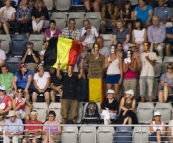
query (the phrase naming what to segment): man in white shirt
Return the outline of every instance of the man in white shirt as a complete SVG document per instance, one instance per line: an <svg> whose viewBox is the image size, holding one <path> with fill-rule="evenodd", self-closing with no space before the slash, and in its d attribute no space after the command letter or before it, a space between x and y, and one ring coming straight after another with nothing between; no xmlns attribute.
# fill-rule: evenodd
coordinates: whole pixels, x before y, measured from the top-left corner
<svg viewBox="0 0 173 143"><path fill-rule="evenodd" d="M144 52L140 54L140 60L142 64L142 68L140 76L140 90L141 102L144 102L146 94L149 98L149 102L152 102L153 91L154 75L154 67L156 63L157 56L155 52L151 52L150 49L151 44L150 42L146 42L142 45L144 45Z"/></svg>
<svg viewBox="0 0 173 143"><path fill-rule="evenodd" d="M96 28L92 26L91 25L89 20L84 20L83 25L85 27L81 28L80 33L80 41L82 42L86 42L89 49L91 50L93 47L93 43L95 42L95 38L97 38L99 34L98 33Z"/></svg>

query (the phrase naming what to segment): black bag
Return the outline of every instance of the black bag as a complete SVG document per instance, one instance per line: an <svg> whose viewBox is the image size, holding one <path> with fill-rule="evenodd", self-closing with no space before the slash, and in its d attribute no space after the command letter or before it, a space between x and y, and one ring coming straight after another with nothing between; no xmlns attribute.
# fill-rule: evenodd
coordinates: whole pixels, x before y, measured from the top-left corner
<svg viewBox="0 0 173 143"><path fill-rule="evenodd" d="M94 102L89 102L86 109L85 116L86 117L99 117L100 116L98 111L98 107L96 103Z"/></svg>

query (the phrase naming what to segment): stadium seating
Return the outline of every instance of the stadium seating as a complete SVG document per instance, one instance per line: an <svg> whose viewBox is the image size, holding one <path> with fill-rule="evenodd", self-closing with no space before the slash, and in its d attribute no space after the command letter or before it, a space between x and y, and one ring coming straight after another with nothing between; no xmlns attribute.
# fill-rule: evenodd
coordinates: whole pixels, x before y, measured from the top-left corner
<svg viewBox="0 0 173 143"><path fill-rule="evenodd" d="M173 57L171 56L169 57L165 56L163 62L162 74L163 72L164 74L167 70L167 67L168 63L173 62Z"/></svg>
<svg viewBox="0 0 173 143"><path fill-rule="evenodd" d="M48 10L49 11L53 9L54 1L52 0L44 0L46 6Z"/></svg>
<svg viewBox="0 0 173 143"><path fill-rule="evenodd" d="M18 68L19 62L20 64L20 59L22 58L19 57L8 57L6 62L9 67L9 72L13 73L14 74L15 74Z"/></svg>
<svg viewBox="0 0 173 143"><path fill-rule="evenodd" d="M158 101L155 107L155 111L159 111L161 114L161 121L166 122L164 123L169 123L170 120L172 116L172 107L171 103L160 103Z"/></svg>
<svg viewBox="0 0 173 143"><path fill-rule="evenodd" d="M67 126L63 127L61 138L62 141L60 142L65 143L77 143L78 137L78 128L73 126Z"/></svg>
<svg viewBox="0 0 173 143"><path fill-rule="evenodd" d="M22 35L13 35L12 39L11 40L11 44L10 49L12 53L12 55L17 56L22 56L23 53L26 49L26 45L28 40L26 39L28 39L26 35L24 34L20 34Z"/></svg>
<svg viewBox="0 0 173 143"><path fill-rule="evenodd" d="M64 12L53 12L51 18L51 20L55 20L56 22L56 28L60 29L61 30L65 28L66 27L67 19L67 14Z"/></svg>
<svg viewBox="0 0 173 143"><path fill-rule="evenodd" d="M37 119L41 121L43 124L45 122L47 117L48 107L46 102L38 103L40 102L33 102L33 110L36 110L38 114Z"/></svg>
<svg viewBox="0 0 173 143"><path fill-rule="evenodd" d="M113 142L114 128L115 127L98 127L97 134L97 143L112 143Z"/></svg>
<svg viewBox="0 0 173 143"><path fill-rule="evenodd" d="M57 11L68 11L70 8L71 4L71 0L55 0L55 6Z"/></svg>
<svg viewBox="0 0 173 143"><path fill-rule="evenodd" d="M79 143L95 143L96 141L96 127L82 126L79 131Z"/></svg>
<svg viewBox="0 0 173 143"><path fill-rule="evenodd" d="M110 47L113 43L113 35L111 34L100 34L101 38L102 36L104 40L104 46L108 47L109 49Z"/></svg>
<svg viewBox="0 0 173 143"><path fill-rule="evenodd" d="M34 50L38 51L39 53L42 49L43 41L44 35L42 34L39 35L31 34L29 38L29 41L33 43L34 45Z"/></svg>
<svg viewBox="0 0 173 143"><path fill-rule="evenodd" d="M82 120L84 107L83 106L83 102L79 102L78 107L78 114L77 118L76 123L81 123Z"/></svg>
<svg viewBox="0 0 173 143"><path fill-rule="evenodd" d="M138 106L137 107L137 113L136 113L138 120L139 123L143 123L147 124L151 122L153 117L154 107L153 103L146 102L146 103L139 102Z"/></svg>
<svg viewBox="0 0 173 143"><path fill-rule="evenodd" d="M142 143L140 142L144 143L148 143L148 140L150 132L149 127L134 127L133 132L133 143Z"/></svg>
<svg viewBox="0 0 173 143"><path fill-rule="evenodd" d="M11 39L10 35L7 35L3 34L5 35L0 35L1 45L1 50L5 51L6 55L9 51L10 47Z"/></svg>
<svg viewBox="0 0 173 143"><path fill-rule="evenodd" d="M162 66L162 57L158 56L156 61L156 65L154 66L155 76L156 77L160 77Z"/></svg>

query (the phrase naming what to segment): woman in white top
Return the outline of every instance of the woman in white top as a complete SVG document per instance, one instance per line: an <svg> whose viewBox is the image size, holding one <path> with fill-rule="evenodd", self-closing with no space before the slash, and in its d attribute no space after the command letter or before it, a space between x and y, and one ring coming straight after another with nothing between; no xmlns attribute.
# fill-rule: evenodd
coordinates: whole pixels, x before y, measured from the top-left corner
<svg viewBox="0 0 173 143"><path fill-rule="evenodd" d="M122 58L117 56L116 45L112 45L111 48L111 54L106 57L105 60L105 68L107 68L106 78L106 82L107 90L112 89L112 84L115 92L115 98L118 102L120 98L119 93L119 86L122 82L123 77L122 62Z"/></svg>
<svg viewBox="0 0 173 143"><path fill-rule="evenodd" d="M132 43L135 43L137 45L137 49L138 48L140 53L144 52L143 51L143 42L147 40L147 35L145 27L144 29L143 26L141 19L136 19L135 22L135 28L132 32Z"/></svg>
<svg viewBox="0 0 173 143"><path fill-rule="evenodd" d="M35 102L37 101L37 96L40 95L41 95L45 97L45 100L48 106L49 106L50 100L50 87L49 89L50 83L50 76L49 72L45 72L44 68L42 63L41 62L38 66L38 72L34 74L34 83L35 91L33 93L32 97L32 101Z"/></svg>
<svg viewBox="0 0 173 143"><path fill-rule="evenodd" d="M161 116L160 112L156 111L155 113L154 111L154 121L152 121L151 120L150 125L154 125L152 126L150 126L150 133L151 133L149 137L149 142L153 142L162 143L160 142L164 143L168 143L167 140L166 136L165 138L166 134L166 127L161 125L165 125L166 124L162 121L161 120ZM162 126L159 126L160 125Z"/></svg>
<svg viewBox="0 0 173 143"><path fill-rule="evenodd" d="M15 7L14 9L11 5L11 0L4 0L5 4L5 6L0 9L0 29L3 25L4 30L6 34L9 34L9 27L15 26L14 25L14 21L16 17L15 13L16 13Z"/></svg>

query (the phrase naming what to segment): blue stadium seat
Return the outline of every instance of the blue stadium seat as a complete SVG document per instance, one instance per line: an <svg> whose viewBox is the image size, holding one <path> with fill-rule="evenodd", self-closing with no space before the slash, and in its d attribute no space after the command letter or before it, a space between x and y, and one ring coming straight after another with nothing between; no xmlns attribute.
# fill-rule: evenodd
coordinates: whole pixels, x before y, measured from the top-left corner
<svg viewBox="0 0 173 143"><path fill-rule="evenodd" d="M15 55L20 56L21 56L26 49L27 42L28 40L26 34L22 34L20 35L13 35L11 42L11 46L10 49L12 53L12 55L17 56Z"/></svg>
<svg viewBox="0 0 173 143"><path fill-rule="evenodd" d="M15 74L18 68L18 64L20 63L20 57L11 57L7 58L7 61L6 62L9 67L9 72L13 73L14 74Z"/></svg>

